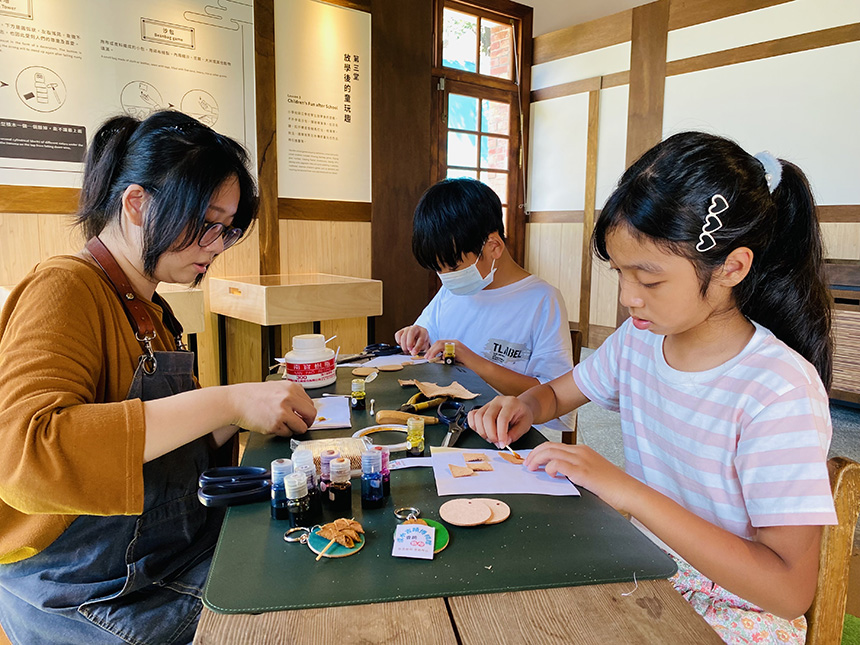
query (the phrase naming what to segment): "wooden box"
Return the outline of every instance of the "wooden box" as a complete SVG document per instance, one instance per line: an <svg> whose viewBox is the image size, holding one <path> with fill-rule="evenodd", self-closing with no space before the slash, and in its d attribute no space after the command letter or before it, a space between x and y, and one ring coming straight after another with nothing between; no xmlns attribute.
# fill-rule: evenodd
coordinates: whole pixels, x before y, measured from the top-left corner
<svg viewBox="0 0 860 645"><path fill-rule="evenodd" d="M265 326L382 315L382 281L320 273L213 278L208 281L210 310L214 313Z"/></svg>

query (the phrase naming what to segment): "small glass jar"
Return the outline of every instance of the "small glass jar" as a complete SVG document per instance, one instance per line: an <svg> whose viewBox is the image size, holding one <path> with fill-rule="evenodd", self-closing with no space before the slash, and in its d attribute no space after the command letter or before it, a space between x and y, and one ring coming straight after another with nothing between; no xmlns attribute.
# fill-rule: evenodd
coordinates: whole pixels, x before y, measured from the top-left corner
<svg viewBox="0 0 860 645"><path fill-rule="evenodd" d="M366 404L365 379L361 378L356 378L351 381L351 392L350 405L353 410L366 410Z"/></svg>
<svg viewBox="0 0 860 645"><path fill-rule="evenodd" d="M406 448L409 456L423 456L424 450L424 421L422 417L418 416L412 416L407 419L407 435Z"/></svg>

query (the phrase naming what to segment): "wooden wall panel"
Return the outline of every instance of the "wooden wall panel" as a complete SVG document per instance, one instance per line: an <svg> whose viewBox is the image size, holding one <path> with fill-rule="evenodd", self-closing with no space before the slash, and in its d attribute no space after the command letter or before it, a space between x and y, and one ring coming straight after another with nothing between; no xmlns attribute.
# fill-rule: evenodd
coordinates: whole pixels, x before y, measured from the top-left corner
<svg viewBox="0 0 860 645"><path fill-rule="evenodd" d="M375 340L390 342L398 329L414 321L428 301L428 272L418 265L411 254L412 212L420 197L431 181L431 92L433 13L431 0L372 0L371 57L372 73L372 218L373 226L372 277L383 281L383 315L374 319Z"/></svg>
<svg viewBox="0 0 860 645"><path fill-rule="evenodd" d="M56 255L75 254L84 246L85 241L81 229L75 226L73 215L56 215L40 214L35 216L38 220L39 232L39 242L42 260Z"/></svg>
<svg viewBox="0 0 860 645"><path fill-rule="evenodd" d="M10 213L1 213L0 218L0 268L0 285L11 286L15 284L42 259L39 244L39 233L38 218L32 214Z"/></svg>
<svg viewBox="0 0 860 645"><path fill-rule="evenodd" d="M371 277L371 224L364 222L345 222L298 220L280 220L281 264L285 273L313 273L318 272L367 278ZM319 331L328 337L336 334L338 338L332 347L340 345L342 353L356 353L367 344L368 334L367 321L364 317L331 321L321 321ZM296 333L311 333L307 331L297 332L284 326L282 330L282 350L288 351L291 337Z"/></svg>
<svg viewBox="0 0 860 645"><path fill-rule="evenodd" d="M582 263L582 225L571 223L530 223L526 225L527 258L525 266L529 272L542 278L560 290L568 312L568 320L575 321L579 318L580 296L580 267Z"/></svg>
<svg viewBox="0 0 860 645"><path fill-rule="evenodd" d="M559 30L534 38L533 64L539 64L629 41L631 38L632 10L627 10L609 16Z"/></svg>
<svg viewBox="0 0 860 645"><path fill-rule="evenodd" d="M822 223L821 226L825 249L825 256L829 259L841 259L860 260L860 223Z"/></svg>

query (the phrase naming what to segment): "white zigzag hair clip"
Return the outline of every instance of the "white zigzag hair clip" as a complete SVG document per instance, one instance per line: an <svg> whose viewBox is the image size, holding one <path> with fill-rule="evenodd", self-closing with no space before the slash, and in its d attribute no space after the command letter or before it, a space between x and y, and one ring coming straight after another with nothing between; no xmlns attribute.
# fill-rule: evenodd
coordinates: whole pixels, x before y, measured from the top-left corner
<svg viewBox="0 0 860 645"><path fill-rule="evenodd" d="M702 252L708 251L716 246L716 242L712 234L719 230L724 226L718 215L729 208L727 201L721 194L715 194L712 198L702 229L696 249L697 251Z"/></svg>

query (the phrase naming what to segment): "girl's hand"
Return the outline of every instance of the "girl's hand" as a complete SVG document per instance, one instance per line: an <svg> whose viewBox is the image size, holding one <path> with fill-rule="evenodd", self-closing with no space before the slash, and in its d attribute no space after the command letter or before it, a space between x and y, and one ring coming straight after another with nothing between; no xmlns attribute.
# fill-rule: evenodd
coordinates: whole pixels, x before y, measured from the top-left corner
<svg viewBox="0 0 860 645"><path fill-rule="evenodd" d="M279 380L260 383L247 383L228 386L233 394L232 398L237 414L235 424L242 428L265 435L270 434L287 437L305 433L316 418L316 409L313 402L301 385L287 380Z"/></svg>
<svg viewBox="0 0 860 645"><path fill-rule="evenodd" d="M469 426L488 441L500 448L506 447L529 430L533 422L533 412L520 398L509 396L499 396L480 408L470 411L468 417Z"/></svg>
<svg viewBox="0 0 860 645"><path fill-rule="evenodd" d="M558 443L547 442L539 445L527 456L524 465L533 472L543 466L547 474L551 476L564 475L575 484L583 486L618 510L629 511L628 500L639 482L586 445L566 445Z"/></svg>
<svg viewBox="0 0 860 645"><path fill-rule="evenodd" d="M457 340L451 338L446 340L437 340L425 351L425 358L430 359L443 354L446 342L455 344L455 361L473 370L474 359L478 356L464 344Z"/></svg>
<svg viewBox="0 0 860 645"><path fill-rule="evenodd" d="M402 328L395 333L395 341L401 348L403 352L414 356L425 351L429 345L429 334L426 328L417 325L413 325Z"/></svg>

